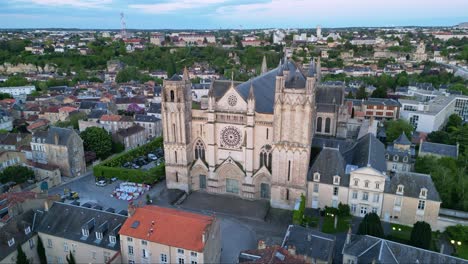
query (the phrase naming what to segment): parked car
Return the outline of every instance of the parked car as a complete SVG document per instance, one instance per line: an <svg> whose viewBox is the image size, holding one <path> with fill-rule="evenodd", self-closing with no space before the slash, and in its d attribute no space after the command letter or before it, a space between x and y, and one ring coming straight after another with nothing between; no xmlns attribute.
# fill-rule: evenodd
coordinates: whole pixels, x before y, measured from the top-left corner
<svg viewBox="0 0 468 264"><path fill-rule="evenodd" d="M106 186L107 184L105 180L101 180L97 182L96 181L96 185L102 187Z"/></svg>
<svg viewBox="0 0 468 264"><path fill-rule="evenodd" d="M132 168L137 169L141 167L137 164L133 163L132 166Z"/></svg>
<svg viewBox="0 0 468 264"><path fill-rule="evenodd" d="M114 177L110 179L112 183L113 182L117 181L117 179L118 178Z"/></svg>
<svg viewBox="0 0 468 264"><path fill-rule="evenodd" d="M157 156L151 153L147 155L149 156L148 157L149 159L155 161L153 160L157 160Z"/></svg>
<svg viewBox="0 0 468 264"><path fill-rule="evenodd" d="M131 162L127 162L123 164L123 167L126 168L131 168L132 167L132 163Z"/></svg>

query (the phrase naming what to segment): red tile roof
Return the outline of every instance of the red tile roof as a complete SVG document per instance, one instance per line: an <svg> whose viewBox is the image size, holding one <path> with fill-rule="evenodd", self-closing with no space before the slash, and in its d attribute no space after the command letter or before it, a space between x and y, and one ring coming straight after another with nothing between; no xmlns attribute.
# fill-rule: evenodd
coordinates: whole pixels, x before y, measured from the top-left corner
<svg viewBox="0 0 468 264"><path fill-rule="evenodd" d="M102 115L100 119L102 121L120 121L121 118L123 118L119 115L114 115L108 114L106 115Z"/></svg>
<svg viewBox="0 0 468 264"><path fill-rule="evenodd" d="M77 108L68 106L64 106L66 107L62 107L58 110L61 112L72 112L76 110L77 110Z"/></svg>
<svg viewBox="0 0 468 264"><path fill-rule="evenodd" d="M119 233L123 235L146 240L160 244L181 248L198 252L203 252L204 246L202 239L204 232L209 238L209 229L211 225L216 219L212 216L207 216L173 209L147 205L136 209L134 214L126 220ZM137 220L139 223L136 228L131 228ZM154 221L153 230L151 233L152 222Z"/></svg>

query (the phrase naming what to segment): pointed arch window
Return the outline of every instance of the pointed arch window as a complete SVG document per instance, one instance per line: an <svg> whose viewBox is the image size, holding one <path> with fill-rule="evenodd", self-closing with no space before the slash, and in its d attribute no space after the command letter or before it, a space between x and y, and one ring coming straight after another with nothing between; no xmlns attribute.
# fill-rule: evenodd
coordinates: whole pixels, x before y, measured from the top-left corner
<svg viewBox="0 0 468 264"><path fill-rule="evenodd" d="M330 133L331 121L331 119L330 118L326 118L325 125L325 133Z"/></svg>
<svg viewBox="0 0 468 264"><path fill-rule="evenodd" d="M271 146L269 145L267 145L263 147L260 153L260 169L263 165L271 171L272 165L272 159Z"/></svg>
<svg viewBox="0 0 468 264"><path fill-rule="evenodd" d="M317 124L316 131L318 132L322 132L322 117L318 117L317 120Z"/></svg>
<svg viewBox="0 0 468 264"><path fill-rule="evenodd" d="M170 101L173 102L174 102L175 98L175 95L173 90L171 90L170 93Z"/></svg>
<svg viewBox="0 0 468 264"><path fill-rule="evenodd" d="M204 145L201 140L198 140L195 145L195 159L202 159L200 160L205 161L205 149Z"/></svg>

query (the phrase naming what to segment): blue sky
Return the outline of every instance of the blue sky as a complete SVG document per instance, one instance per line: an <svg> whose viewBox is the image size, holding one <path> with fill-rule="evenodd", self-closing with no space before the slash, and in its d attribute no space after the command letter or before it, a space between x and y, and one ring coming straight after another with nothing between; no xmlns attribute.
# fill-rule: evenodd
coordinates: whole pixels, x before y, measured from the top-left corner
<svg viewBox="0 0 468 264"><path fill-rule="evenodd" d="M323 27L380 26L420 25L448 26L468 21L468 0L302 0L0 0L0 28L37 28L44 27L67 28L92 28L113 29L120 28L120 13L125 12L127 28L138 29L199 29L240 28L268 28L272 27L289 28L299 27L304 28L311 28L319 24Z"/></svg>

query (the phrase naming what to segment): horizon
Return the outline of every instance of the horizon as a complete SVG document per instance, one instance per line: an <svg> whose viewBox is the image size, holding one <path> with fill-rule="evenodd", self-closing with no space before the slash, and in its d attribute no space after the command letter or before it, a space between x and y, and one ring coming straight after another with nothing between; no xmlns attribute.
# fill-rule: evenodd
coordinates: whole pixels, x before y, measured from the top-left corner
<svg viewBox="0 0 468 264"><path fill-rule="evenodd" d="M117 30L121 29L120 13L124 12L126 25L129 30L233 30L292 28L315 28L318 24L325 28L363 28L402 27L451 27L468 21L468 0L448 0L442 5L437 0L394 0L391 4L377 3L372 0L349 1L345 0L330 0L325 3L312 0L292 0L288 1L272 0L136 0L129 1L124 0L3 0L0 4L0 29L68 29L97 30Z"/></svg>

